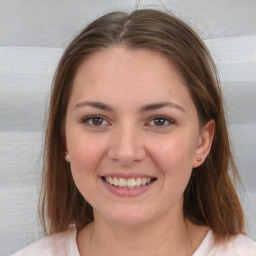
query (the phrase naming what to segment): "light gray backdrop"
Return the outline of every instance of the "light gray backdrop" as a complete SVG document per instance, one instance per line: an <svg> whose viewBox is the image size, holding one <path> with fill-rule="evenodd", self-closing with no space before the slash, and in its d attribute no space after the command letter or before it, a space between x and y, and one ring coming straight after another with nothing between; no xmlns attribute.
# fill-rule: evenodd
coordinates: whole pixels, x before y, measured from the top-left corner
<svg viewBox="0 0 256 256"><path fill-rule="evenodd" d="M44 124L44 117L52 76L63 49L67 44L88 22L105 13L112 10L122 10L131 11L135 9L135 0L106 0L0 0L0 256L6 256L38 239L42 234L37 218L37 203L39 187L41 162L40 161ZM219 68L226 104L230 130L232 135L234 150L237 164L243 179L245 188L241 193L241 198L245 208L249 223L248 233L255 241L256 237L256 222L254 217L256 213L255 163L256 157L256 21L256 0L164 0L160 1L152 0L140 0L140 8L152 7L164 10L166 8L190 24L202 37L208 45Z"/></svg>

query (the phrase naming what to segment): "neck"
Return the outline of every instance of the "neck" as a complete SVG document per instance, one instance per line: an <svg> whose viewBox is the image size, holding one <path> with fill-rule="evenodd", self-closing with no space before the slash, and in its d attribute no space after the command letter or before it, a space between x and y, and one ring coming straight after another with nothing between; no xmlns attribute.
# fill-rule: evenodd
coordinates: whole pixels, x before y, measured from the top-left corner
<svg viewBox="0 0 256 256"><path fill-rule="evenodd" d="M111 224L96 216L94 222L84 228L78 235L78 245L81 256L94 255L92 256L104 255L108 256L109 255L113 256L120 255L126 256L131 255L135 256L140 255L159 255L163 256L178 255L191 255L192 248L190 230L189 224L182 216L179 218L172 216L163 216L155 221L153 221L130 227L125 227Z"/></svg>

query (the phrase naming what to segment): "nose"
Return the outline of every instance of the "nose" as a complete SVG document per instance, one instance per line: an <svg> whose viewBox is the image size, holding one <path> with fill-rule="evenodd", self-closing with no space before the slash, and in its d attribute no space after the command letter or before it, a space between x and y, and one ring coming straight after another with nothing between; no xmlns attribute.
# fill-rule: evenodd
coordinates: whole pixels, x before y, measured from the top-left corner
<svg viewBox="0 0 256 256"><path fill-rule="evenodd" d="M143 143L143 139L141 135L136 129L136 127L132 127L127 125L114 130L112 135L111 138L110 146L108 150L108 157L117 162L121 165L124 166L128 166L140 161L144 159L146 155L146 152Z"/></svg>

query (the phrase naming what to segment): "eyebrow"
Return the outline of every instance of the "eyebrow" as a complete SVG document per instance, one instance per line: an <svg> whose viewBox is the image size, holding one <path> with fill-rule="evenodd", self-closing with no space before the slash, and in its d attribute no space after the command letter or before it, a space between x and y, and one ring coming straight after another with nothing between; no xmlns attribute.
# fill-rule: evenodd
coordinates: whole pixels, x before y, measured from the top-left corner
<svg viewBox="0 0 256 256"><path fill-rule="evenodd" d="M162 102L150 104L145 105L140 108L140 112L145 112L159 109L165 107L169 107L177 109L185 113L185 109L180 106L172 102L166 101L167 102ZM113 112L115 110L111 107L101 102L91 101L86 101L79 103L73 108L79 108L84 106L88 106L99 109Z"/></svg>
<svg viewBox="0 0 256 256"><path fill-rule="evenodd" d="M155 110L165 107L169 107L177 109L185 113L185 109L180 106L172 102L166 101L167 102L162 102L150 104L148 104L144 106L142 106L141 111L142 112L148 111Z"/></svg>
<svg viewBox="0 0 256 256"><path fill-rule="evenodd" d="M112 111L114 111L113 108L101 102L88 101L84 101L84 102L79 103L73 108L77 108L85 106L89 106L103 110Z"/></svg>

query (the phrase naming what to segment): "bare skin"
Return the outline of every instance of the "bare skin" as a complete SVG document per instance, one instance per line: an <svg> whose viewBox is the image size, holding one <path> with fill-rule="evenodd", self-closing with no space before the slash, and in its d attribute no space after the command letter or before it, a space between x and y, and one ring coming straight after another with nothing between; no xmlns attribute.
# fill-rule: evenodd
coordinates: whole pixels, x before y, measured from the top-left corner
<svg viewBox="0 0 256 256"><path fill-rule="evenodd" d="M191 175L193 169L201 165L209 153L214 132L214 122L210 121L201 128L196 108L180 74L172 64L160 54L147 50L131 50L120 47L113 47L94 54L83 63L78 69L74 79L72 91L67 110L66 127L66 149L69 153L69 160L72 174L77 187L86 200L91 204L94 210L94 222L83 229L78 233L77 240L80 256L136 256L147 255L151 256L192 255L201 243L209 228L197 226L183 219L183 195ZM129 181L134 183L137 178L142 180L149 177L149 184L128 185ZM118 179L124 179L127 185L110 184L109 177Z"/></svg>
<svg viewBox="0 0 256 256"><path fill-rule="evenodd" d="M81 256L90 256L88 255L98 256L102 255L109 256L116 256L120 255L127 256L139 256L143 255L156 256L160 255L167 256L175 255L186 256L191 256L195 252L202 242L208 232L209 228L205 226L197 226L189 222L177 233L171 232L165 224L162 228L158 223L155 230L152 226L144 229L146 230L131 229L127 228L121 229L117 227L110 228L110 232L102 233L100 227L96 227L95 223L92 223L78 233L77 240L78 248Z"/></svg>

